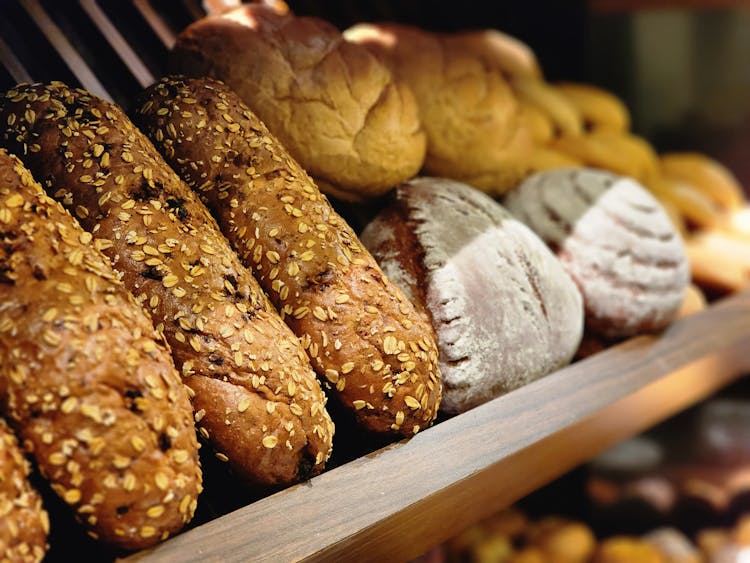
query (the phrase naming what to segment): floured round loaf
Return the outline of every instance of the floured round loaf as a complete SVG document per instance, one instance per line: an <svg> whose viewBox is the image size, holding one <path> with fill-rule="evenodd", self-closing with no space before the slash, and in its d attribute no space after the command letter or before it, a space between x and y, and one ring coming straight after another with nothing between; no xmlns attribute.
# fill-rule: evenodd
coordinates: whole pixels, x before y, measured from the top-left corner
<svg viewBox="0 0 750 563"><path fill-rule="evenodd" d="M412 180L398 188L391 203L365 228L361 238L377 259L388 277L403 288L412 301L425 308L437 333L444 387L443 410L449 413L459 413L540 377L566 364L576 351L583 329L582 299L574 284L547 247L528 229L488 196L464 184L448 180L424 177Z"/></svg>
<svg viewBox="0 0 750 563"><path fill-rule="evenodd" d="M553 248L568 272L578 285L584 297L587 332L607 338L623 338L639 333L659 330L671 321L679 309L689 281L689 269L682 241L662 207L650 193L634 180L602 171L589 169L567 169L535 174L504 200L508 210L525 223Z"/></svg>

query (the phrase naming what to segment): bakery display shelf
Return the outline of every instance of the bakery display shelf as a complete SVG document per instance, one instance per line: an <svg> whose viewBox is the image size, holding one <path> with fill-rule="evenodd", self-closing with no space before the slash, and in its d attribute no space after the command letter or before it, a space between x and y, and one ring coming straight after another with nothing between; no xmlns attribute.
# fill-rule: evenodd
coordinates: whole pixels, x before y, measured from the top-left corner
<svg viewBox="0 0 750 563"><path fill-rule="evenodd" d="M721 301L700 313L676 322L661 335L636 337L422 432L410 440L394 444L186 532L154 548L128 557L128 561L327 561L408 560L570 470L602 450L653 425L699 401L750 370L750 290Z"/></svg>

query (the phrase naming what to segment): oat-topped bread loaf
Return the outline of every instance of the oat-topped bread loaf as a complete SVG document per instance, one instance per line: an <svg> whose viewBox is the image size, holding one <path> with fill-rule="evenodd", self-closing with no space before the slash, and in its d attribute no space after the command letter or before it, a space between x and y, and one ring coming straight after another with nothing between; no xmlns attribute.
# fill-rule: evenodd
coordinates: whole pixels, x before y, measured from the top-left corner
<svg viewBox="0 0 750 563"><path fill-rule="evenodd" d="M28 481L29 465L20 449L16 438L4 420L0 418L0 561L19 562L38 562L43 559L47 548L47 535L49 531L49 521L48 516L42 505L41 497Z"/></svg>
<svg viewBox="0 0 750 563"><path fill-rule="evenodd" d="M134 117L169 161L205 201L242 260L255 273L264 289L303 343L319 376L333 387L334 396L355 413L359 421L370 430L410 435L429 425L437 413L441 390L434 333L399 289L389 281L349 227L335 211L301 167L296 163L254 114L223 84L213 80L165 78L146 91Z"/></svg>
<svg viewBox="0 0 750 563"><path fill-rule="evenodd" d="M464 39L458 36L431 33L414 27L397 24L360 24L346 31L344 35L348 41L367 47L390 67L396 76L410 86L416 98L423 127L427 136L427 154L424 167L430 174L462 180L492 194L500 194L516 186L527 173L527 160L532 149L531 138L523 124L520 109L511 89L500 70L487 64Z"/></svg>
<svg viewBox="0 0 750 563"><path fill-rule="evenodd" d="M256 3L198 21L181 33L173 50L173 70L192 76L211 76L225 81L262 120L293 156L319 183L322 189L342 199L357 201L380 195L418 172L424 160L425 142L413 96L407 87L395 80L391 72L364 47L344 41L336 27L320 19L294 16L286 11Z"/></svg>
<svg viewBox="0 0 750 563"><path fill-rule="evenodd" d="M537 174L529 178L504 200L507 208L551 246L583 294L586 313L586 329L589 334L606 338L622 338L663 328L673 319L679 309L689 282L689 269L682 241L665 211L651 194L634 180L594 169L565 169Z"/></svg>
<svg viewBox="0 0 750 563"><path fill-rule="evenodd" d="M490 197L467 185L448 180L422 177L397 189L391 202L363 231L362 240L378 260L386 274L403 288L409 297L427 310L437 333L444 386L443 411L459 413L541 377L569 362L580 343L583 323L582 300L577 288L545 244Z"/></svg>
<svg viewBox="0 0 750 563"><path fill-rule="evenodd" d="M325 407L324 395L300 343L271 306L252 274L243 266L201 201L164 161L145 136L137 130L120 109L85 92L54 83L50 85L19 85L0 102L1 141L18 152L55 198L63 202L95 236L94 246L103 250L123 276L124 283L148 310L168 340L177 366L194 396L195 419L201 435L241 479L254 486L273 486L298 481L320 472L331 451L333 426Z"/></svg>
<svg viewBox="0 0 750 563"><path fill-rule="evenodd" d="M171 535L191 519L202 486L197 452L198 448L188 395L177 374L164 341L143 310L123 286L107 259L92 246L92 239L62 207L47 196L18 160L0 149L0 359L0 408L54 491L72 508L93 537L126 549L141 549Z"/></svg>

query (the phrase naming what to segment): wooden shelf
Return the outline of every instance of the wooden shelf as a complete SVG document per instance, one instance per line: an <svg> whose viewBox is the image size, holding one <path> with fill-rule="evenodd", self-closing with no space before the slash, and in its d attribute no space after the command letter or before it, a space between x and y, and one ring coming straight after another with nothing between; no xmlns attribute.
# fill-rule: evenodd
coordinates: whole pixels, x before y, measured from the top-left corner
<svg viewBox="0 0 750 563"><path fill-rule="evenodd" d="M703 312L678 322L661 335L635 338L468 412L438 424L412 438L368 455L189 531L154 548L129 557L133 561L347 561L408 560L570 470L602 450L653 425L699 401L750 370L750 291L722 301Z"/></svg>

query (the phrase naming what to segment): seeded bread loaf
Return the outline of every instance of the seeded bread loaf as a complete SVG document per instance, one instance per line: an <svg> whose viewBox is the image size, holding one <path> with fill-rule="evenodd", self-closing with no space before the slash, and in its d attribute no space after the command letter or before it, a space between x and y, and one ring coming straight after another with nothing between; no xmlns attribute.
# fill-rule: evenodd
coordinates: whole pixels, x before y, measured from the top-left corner
<svg viewBox="0 0 750 563"><path fill-rule="evenodd" d="M7 94L1 108L2 141L19 153L55 198L63 202L96 237L92 244L103 250L123 276L124 283L148 310L168 340L177 366L194 395L195 419L202 437L210 443L219 459L228 461L233 471L250 485L263 487L292 483L320 472L331 451L333 426L325 407L325 397L302 347L268 301L252 275L243 266L196 195L173 172L150 143L119 108L82 91L57 83L49 85L22 85Z"/></svg>
<svg viewBox="0 0 750 563"><path fill-rule="evenodd" d="M210 79L165 79L148 89L137 109L136 119L170 163L204 199L242 260L254 273L287 322L302 341L319 376L333 387L335 396L370 430L410 435L429 425L436 415L441 393L436 347L431 327L420 317L400 290L390 283L348 225L333 209L301 167L295 162L261 122L224 84Z"/></svg>
<svg viewBox="0 0 750 563"><path fill-rule="evenodd" d="M126 549L144 548L180 529L192 517L201 488L201 474L197 453L197 444L188 395L175 370L162 336L156 332L148 317L123 286L106 258L93 248L91 234L84 232L71 216L45 194L18 160L0 149L0 286L3 298L0 304L0 408L54 491L75 511L77 517L94 537Z"/></svg>
<svg viewBox="0 0 750 563"><path fill-rule="evenodd" d="M443 410L449 413L459 413L539 378L568 363L577 349L582 334L583 314L581 296L574 284L544 243L491 198L465 184L437 178L417 178L398 188L391 202L362 232L362 241L373 253L387 275L402 287L409 297L428 311L437 334L444 387Z"/></svg>
<svg viewBox="0 0 750 563"><path fill-rule="evenodd" d="M507 208L551 246L583 294L586 317L586 330L589 335L614 339L662 329L675 317L682 303L689 281L689 268L681 238L664 210L653 196L634 180L594 169L565 169L537 174L529 178L504 200Z"/></svg>
<svg viewBox="0 0 750 563"><path fill-rule="evenodd" d="M344 41L339 31L329 23L313 17L296 17L287 11L261 3L252 3L222 14L201 19L180 34L172 54L173 70L190 76L211 76L224 81L247 103L306 170L319 181L322 189L342 199L357 201L380 195L418 172L424 160L425 142L414 98L407 86L395 80L391 72L363 47Z"/></svg>
<svg viewBox="0 0 750 563"><path fill-rule="evenodd" d="M47 512L43 509L40 496L32 487L28 481L29 465L20 449L16 438L3 419L0 419L0 561L21 562L38 562L43 559L47 547L46 543L49 530L49 522Z"/></svg>

